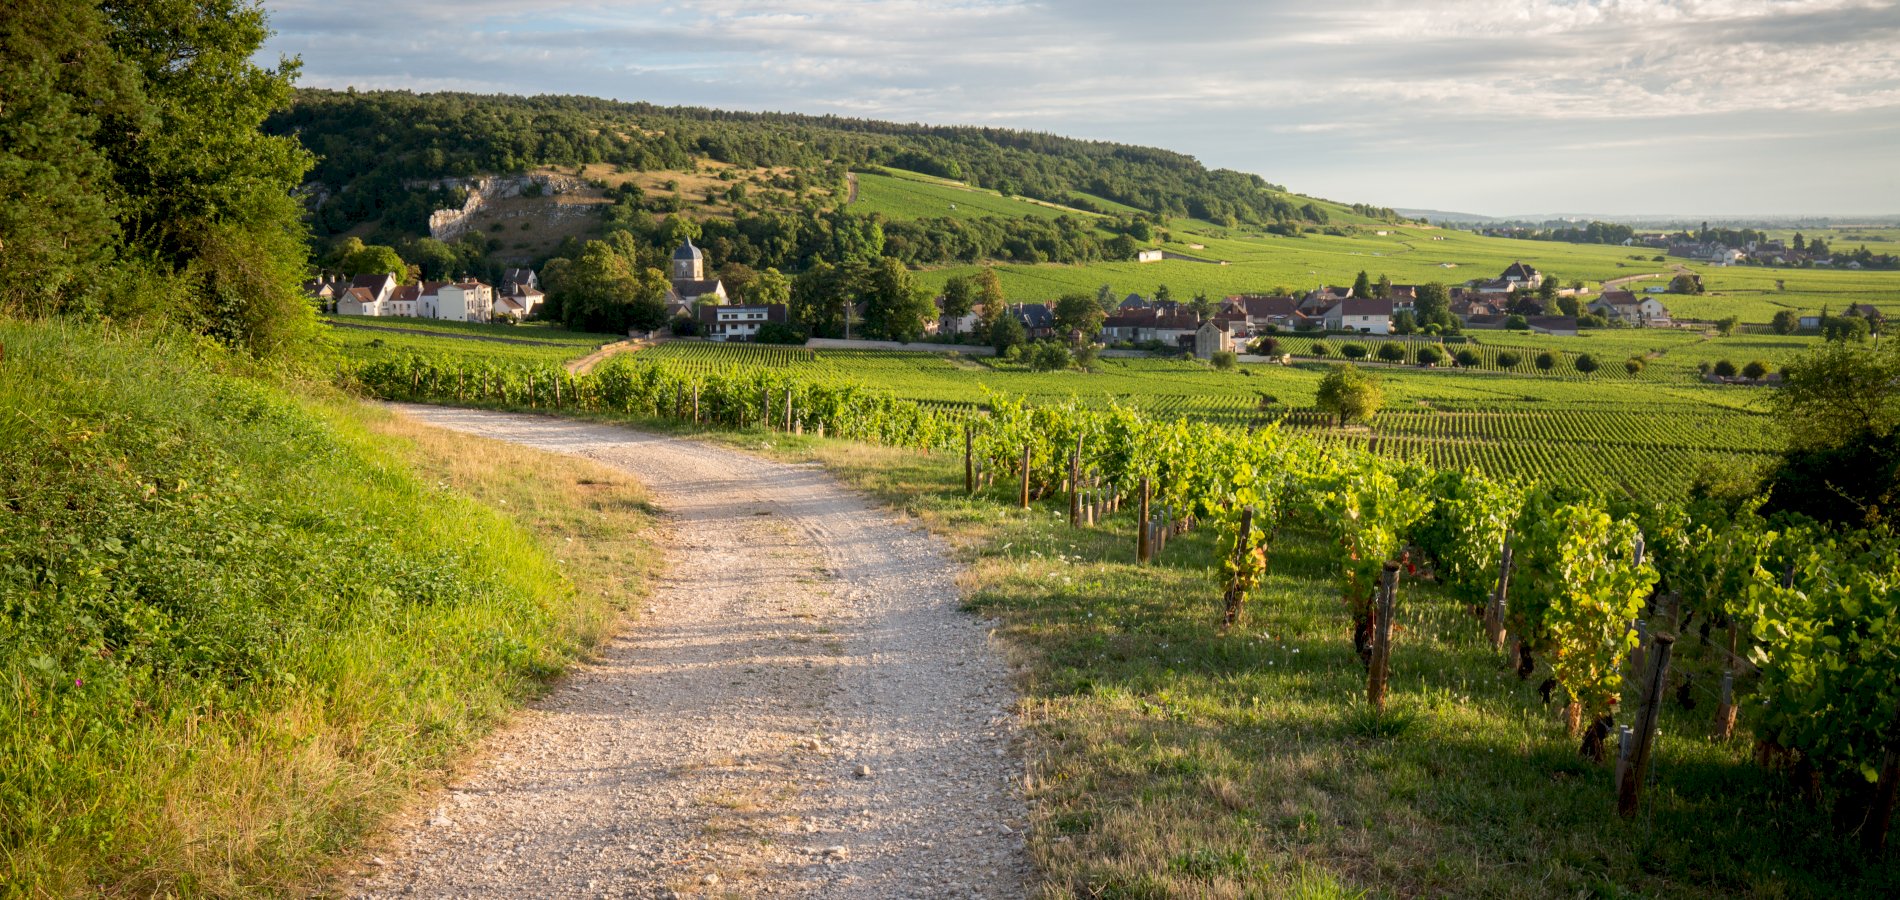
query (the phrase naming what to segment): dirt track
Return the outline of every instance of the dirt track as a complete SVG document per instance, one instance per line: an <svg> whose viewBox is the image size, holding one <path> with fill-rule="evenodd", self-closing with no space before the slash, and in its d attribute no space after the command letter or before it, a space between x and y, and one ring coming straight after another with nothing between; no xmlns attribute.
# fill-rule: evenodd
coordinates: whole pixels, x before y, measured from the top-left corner
<svg viewBox="0 0 1900 900"><path fill-rule="evenodd" d="M602 461L635 474L669 515L669 572L639 621L488 744L469 775L404 818L345 889L354 896L529 897L802 896L851 898L1023 896L1028 878L1012 690L983 622L959 610L954 568L932 539L837 486L817 468L765 462L738 452L618 428L545 417L403 406L400 411L431 424Z"/></svg>

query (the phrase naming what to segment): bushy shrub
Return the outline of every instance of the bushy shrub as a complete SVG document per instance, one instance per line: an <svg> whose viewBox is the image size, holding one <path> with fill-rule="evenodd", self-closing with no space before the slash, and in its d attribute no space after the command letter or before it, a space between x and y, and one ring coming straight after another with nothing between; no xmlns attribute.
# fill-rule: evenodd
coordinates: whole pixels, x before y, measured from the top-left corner
<svg viewBox="0 0 1900 900"><path fill-rule="evenodd" d="M1514 368L1520 364L1521 358L1518 353L1511 351L1500 351L1494 358L1495 363L1501 368L1506 369L1510 369Z"/></svg>
<svg viewBox="0 0 1900 900"><path fill-rule="evenodd" d="M1377 351L1378 359L1389 362L1402 362L1406 356L1404 346L1396 342L1385 342L1380 345Z"/></svg>
<svg viewBox="0 0 1900 900"><path fill-rule="evenodd" d="M1738 373L1736 365L1730 360L1724 359L1716 362L1712 369L1713 374L1719 377L1735 377Z"/></svg>
<svg viewBox="0 0 1900 900"><path fill-rule="evenodd" d="M1770 367L1767 362L1760 360L1749 361L1742 369L1741 374L1745 377L1758 380L1764 378L1770 371Z"/></svg>
<svg viewBox="0 0 1900 900"><path fill-rule="evenodd" d="M1574 363L1575 368L1580 372L1584 374L1589 374L1599 369L1599 362L1590 354L1580 354L1576 359Z"/></svg>
<svg viewBox="0 0 1900 900"><path fill-rule="evenodd" d="M1238 367L1237 354L1232 351L1223 350L1214 352L1210 357L1210 365L1215 369L1221 371L1232 371Z"/></svg>

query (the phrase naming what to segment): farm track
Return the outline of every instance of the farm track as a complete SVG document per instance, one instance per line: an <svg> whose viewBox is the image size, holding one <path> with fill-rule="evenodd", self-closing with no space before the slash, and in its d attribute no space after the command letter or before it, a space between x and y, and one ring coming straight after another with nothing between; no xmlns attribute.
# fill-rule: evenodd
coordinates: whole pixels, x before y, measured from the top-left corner
<svg viewBox="0 0 1900 900"><path fill-rule="evenodd" d="M1030 869L1021 836L1026 823L1012 689L982 622L960 611L955 568L932 539L843 489L816 468L765 461L736 451L605 425L537 416L401 405L400 412L436 426L594 459L634 474L668 515L668 571L638 621L490 740L466 774L407 813L344 892L353 896L538 897L794 896L836 898L1025 896Z"/></svg>
<svg viewBox="0 0 1900 900"><path fill-rule="evenodd" d="M607 344L587 355L567 363L565 367L570 374L583 375L590 372L609 357L622 353L631 353L653 345L650 341L628 339Z"/></svg>

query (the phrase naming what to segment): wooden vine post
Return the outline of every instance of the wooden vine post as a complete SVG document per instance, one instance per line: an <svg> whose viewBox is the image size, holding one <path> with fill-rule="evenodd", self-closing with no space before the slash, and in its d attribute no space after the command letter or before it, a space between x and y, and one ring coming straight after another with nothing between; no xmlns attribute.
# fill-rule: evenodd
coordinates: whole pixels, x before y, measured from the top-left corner
<svg viewBox="0 0 1900 900"><path fill-rule="evenodd" d="M1025 441L1022 453L1020 499L1020 507L1027 510L1030 505L1031 446Z"/></svg>
<svg viewBox="0 0 1900 900"><path fill-rule="evenodd" d="M1514 553L1511 540L1512 534L1508 529L1502 545L1496 585L1485 615L1485 624L1487 632L1495 651L1502 653L1506 645L1507 604L1509 579L1514 559Z"/></svg>
<svg viewBox="0 0 1900 900"><path fill-rule="evenodd" d="M693 416L693 420L696 425L700 424L701 420L700 399L700 387L696 382L693 387L692 404Z"/></svg>
<svg viewBox="0 0 1900 900"><path fill-rule="evenodd" d="M1384 565L1377 596L1371 660L1369 666L1368 701L1376 711L1384 713L1389 669L1392 622L1399 565L1396 561L1386 561Z"/></svg>
<svg viewBox="0 0 1900 900"><path fill-rule="evenodd" d="M1653 638L1654 650L1648 654L1649 672L1644 684L1642 700L1634 730L1634 745L1630 752L1627 764L1622 766L1619 779L1617 807L1619 815L1626 818L1633 817L1638 808L1642 786L1656 733L1656 727L1666 683L1669 663L1675 637L1668 634L1658 634Z"/></svg>
<svg viewBox="0 0 1900 900"><path fill-rule="evenodd" d="M1071 455L1069 475L1070 501L1070 524L1072 528L1080 527L1082 518L1082 492L1080 467L1082 447L1082 439L1078 434L1076 447Z"/></svg>
<svg viewBox="0 0 1900 900"><path fill-rule="evenodd" d="M1247 558L1251 551L1251 537L1254 514L1252 506L1242 509L1240 517L1233 562L1236 573L1245 572ZM1239 620L1245 597L1237 574L1226 586L1224 601L1223 629L1231 627Z"/></svg>
<svg viewBox="0 0 1900 900"><path fill-rule="evenodd" d="M1150 505L1151 499L1151 488L1149 479L1145 476L1139 479L1139 505L1137 521L1138 535L1138 563L1146 564L1152 559L1152 525Z"/></svg>
<svg viewBox="0 0 1900 900"><path fill-rule="evenodd" d="M792 394L790 388L785 391L784 402L784 430L790 433L793 429Z"/></svg>
<svg viewBox="0 0 1900 900"><path fill-rule="evenodd" d="M966 422L964 427L965 437L965 487L966 495L974 495L975 491L974 429L973 424Z"/></svg>
<svg viewBox="0 0 1900 900"><path fill-rule="evenodd" d="M1727 658L1721 682L1720 701L1716 714L1714 735L1717 740L1726 741L1732 737L1737 718L1737 709L1734 703L1734 683L1736 671L1738 637L1736 624L1732 620L1728 626Z"/></svg>

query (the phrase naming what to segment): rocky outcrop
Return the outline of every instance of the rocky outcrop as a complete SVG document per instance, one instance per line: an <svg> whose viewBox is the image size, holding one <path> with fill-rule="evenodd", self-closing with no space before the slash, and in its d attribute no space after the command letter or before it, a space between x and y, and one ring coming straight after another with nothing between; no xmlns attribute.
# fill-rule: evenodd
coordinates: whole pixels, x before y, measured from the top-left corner
<svg viewBox="0 0 1900 900"><path fill-rule="evenodd" d="M458 188L466 192L466 199L460 208L439 209L430 214L429 227L431 237L445 241L453 240L467 232L474 215L492 201L520 196L538 190L545 195L557 195L581 190L585 184L577 177L554 174L533 174L529 175L487 176L476 178L451 178L412 183L412 187Z"/></svg>

